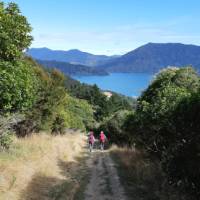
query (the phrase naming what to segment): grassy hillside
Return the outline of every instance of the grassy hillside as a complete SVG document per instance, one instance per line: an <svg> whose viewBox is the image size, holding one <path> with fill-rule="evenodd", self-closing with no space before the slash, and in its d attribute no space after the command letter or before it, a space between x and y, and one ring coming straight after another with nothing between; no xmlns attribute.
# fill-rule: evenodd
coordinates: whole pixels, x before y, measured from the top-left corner
<svg viewBox="0 0 200 200"><path fill-rule="evenodd" d="M11 149L7 152L0 153L0 169L1 173L0 186L0 199L3 200L10 199L14 200L27 199L56 199L56 196L63 195L71 197L75 194L79 187L81 176L81 168L84 164L83 148L85 144L85 137L80 133L68 133L66 136L51 136L45 133L38 135L34 135L28 138L20 139L18 138L14 138L14 142ZM79 176L75 175L79 174Z"/></svg>
<svg viewBox="0 0 200 200"><path fill-rule="evenodd" d="M0 167L1 174L0 179L0 199L64 199L68 196L71 200L84 183L83 179L87 173L83 167L85 157L82 153L86 141L84 136L73 132L69 135L69 130L94 130L97 134L101 129L105 132L110 142L129 149L116 150L113 155L118 164L119 172L130 196L141 199L177 200L175 199L194 200L200 199L200 143L200 75L190 66L181 68L171 67L160 71L136 102L114 93L109 99L96 85L89 86L65 77L58 69L46 70L30 58L24 57L24 50L28 48L32 40L30 34L31 28L25 17L21 13L17 5L13 3L6 5L0 3L1 27L0 32L0 79ZM177 51L178 54L183 55L181 51ZM5 34L7 39L1 38ZM150 50L153 44L149 44ZM176 53L174 57L178 58Z"/></svg>

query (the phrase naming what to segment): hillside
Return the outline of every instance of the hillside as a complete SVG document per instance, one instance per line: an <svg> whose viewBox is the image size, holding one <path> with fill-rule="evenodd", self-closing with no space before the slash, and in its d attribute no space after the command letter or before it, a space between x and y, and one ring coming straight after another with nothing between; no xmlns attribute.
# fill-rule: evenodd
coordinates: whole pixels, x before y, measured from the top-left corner
<svg viewBox="0 0 200 200"><path fill-rule="evenodd" d="M168 66L184 66L191 65L200 70L200 46L192 45L187 45L179 43L148 43L122 56L113 56L95 55L84 52L77 50L62 51L58 50L58 51L51 50L47 48L33 48L29 49L26 53L32 57L39 60L44 60L46 65L49 67L53 64L67 74L72 74L79 73L79 71L81 75L105 75L105 71L110 72L122 72L129 73L133 72L148 73L154 73L159 71L159 70ZM90 70L88 67L84 67L81 65L91 66L96 66L103 71ZM68 68L67 70L62 68L60 63L54 61L63 62L65 62L61 64ZM47 61L51 61L52 63L46 62ZM70 64L66 64L66 62L70 63ZM76 64L76 67L72 64Z"/></svg>
<svg viewBox="0 0 200 200"><path fill-rule="evenodd" d="M150 84L135 101L131 98L111 92L109 99L97 85L89 85L83 84L70 78L57 69L53 69L58 61L47 61L49 68L44 68L31 58L24 55L25 50L30 46L33 39L31 32L32 28L15 3L0 3L0 42L0 173L0 200L95 200L126 200L130 199L139 200L200 200L200 143L200 75L192 66L180 67L169 67L156 74ZM121 62L121 69L132 70L155 71L167 65L185 65L191 61L195 66L199 66L199 46L176 44L147 44L126 55L122 58L116 60L115 68ZM65 62L61 62L58 66L63 70ZM107 67L107 69L112 70L112 62ZM117 80L123 86L123 78ZM78 65L71 65L73 71ZM87 67L92 71L97 68ZM130 60L134 63L133 69Z"/></svg>
<svg viewBox="0 0 200 200"><path fill-rule="evenodd" d="M200 70L200 46L180 44L181 43L149 43L136 49L104 65L99 67L105 69L110 72L124 72L128 73L131 72L152 73L157 72L161 69L168 66L182 66L191 65Z"/></svg>
<svg viewBox="0 0 200 200"><path fill-rule="evenodd" d="M115 58L116 56L111 57L103 55L95 55L75 49L66 51L58 50L53 50L46 48L31 48L25 53L28 55L34 58L34 59L45 60L53 60L61 62L66 62L74 64L78 64L90 66L94 66L102 64L106 62L111 59Z"/></svg>
<svg viewBox="0 0 200 200"><path fill-rule="evenodd" d="M15 200L22 199L26 200L31 199L35 200L40 199L56 199L57 197L62 195L71 197L76 193L80 186L80 182L83 175L82 168L84 165L85 156L84 155L85 136L79 132L67 131L67 134L63 136L54 136L47 134L33 135L32 137L28 137L24 139L20 138L15 138L13 145L9 152L0 152L0 166L1 170L0 191L0 199L3 200L10 199ZM78 160L79 156L82 158Z"/></svg>
<svg viewBox="0 0 200 200"><path fill-rule="evenodd" d="M92 67L76 64L77 65L64 62L52 61L41 60L37 60L38 63L48 68L55 68L59 70L65 74L68 75L100 75L98 76L104 75L108 75L108 73L103 69L98 68L94 67Z"/></svg>

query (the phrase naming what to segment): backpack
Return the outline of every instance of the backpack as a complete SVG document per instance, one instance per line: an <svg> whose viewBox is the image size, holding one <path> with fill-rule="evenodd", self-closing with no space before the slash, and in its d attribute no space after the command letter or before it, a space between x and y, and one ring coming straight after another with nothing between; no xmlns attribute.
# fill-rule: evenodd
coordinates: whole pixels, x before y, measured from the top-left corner
<svg viewBox="0 0 200 200"><path fill-rule="evenodd" d="M89 137L89 142L92 143L94 143L94 137L91 133Z"/></svg>

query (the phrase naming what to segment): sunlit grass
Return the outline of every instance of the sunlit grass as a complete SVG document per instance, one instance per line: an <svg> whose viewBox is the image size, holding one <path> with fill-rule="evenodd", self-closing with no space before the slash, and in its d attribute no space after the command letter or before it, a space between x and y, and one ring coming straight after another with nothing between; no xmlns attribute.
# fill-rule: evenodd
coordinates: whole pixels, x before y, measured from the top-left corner
<svg viewBox="0 0 200 200"><path fill-rule="evenodd" d="M126 193L130 198L131 199L136 199L134 200L141 199L147 200L152 199L159 199L161 187L163 183L163 174L159 163L152 159L152 160L148 157L146 153L138 150L133 150L126 148L118 148L116 147L111 149L111 154L114 160L116 161L119 175L123 186L124 186Z"/></svg>
<svg viewBox="0 0 200 200"><path fill-rule="evenodd" d="M41 198L48 199L48 196L43 197L42 195L46 195L51 187L64 181L71 177L69 173L68 178L59 165L58 160L66 163L77 163L77 157L81 156L85 142L85 138L83 134L69 134L62 136L53 136L46 134L33 135L33 136L22 139L15 138L14 142L11 148L8 152L0 152L0 199L4 200L9 199L15 200L16 199L22 199L22 193L26 193L26 188L30 188L30 183L32 183L32 192L26 195L33 195L33 199ZM35 178L36 174L39 174L41 180L50 179L55 180L50 183L39 181L39 177ZM34 193L38 190L41 190L41 194ZM36 180L33 185L34 178Z"/></svg>

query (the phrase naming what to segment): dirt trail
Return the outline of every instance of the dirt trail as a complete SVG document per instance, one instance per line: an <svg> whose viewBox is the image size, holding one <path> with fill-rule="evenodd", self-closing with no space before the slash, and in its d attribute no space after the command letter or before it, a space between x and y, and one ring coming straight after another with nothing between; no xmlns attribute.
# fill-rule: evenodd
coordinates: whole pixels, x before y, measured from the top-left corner
<svg viewBox="0 0 200 200"><path fill-rule="evenodd" d="M85 195L84 193L85 199L86 200L126 200L127 198L125 197L123 188L120 183L119 179L115 165L108 152L93 152L89 161L89 166L91 169L91 177L89 183L86 188Z"/></svg>

